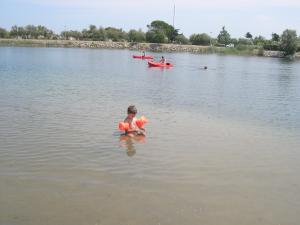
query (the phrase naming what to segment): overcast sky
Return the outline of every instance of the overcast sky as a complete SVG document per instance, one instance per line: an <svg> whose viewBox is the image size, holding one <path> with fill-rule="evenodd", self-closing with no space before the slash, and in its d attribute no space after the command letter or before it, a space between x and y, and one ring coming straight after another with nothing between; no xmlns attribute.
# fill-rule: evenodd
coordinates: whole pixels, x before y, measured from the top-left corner
<svg viewBox="0 0 300 225"><path fill-rule="evenodd" d="M272 32L281 34L284 29L295 29L300 36L300 0L267 0L263 1L255 0L210 0L206 1L196 0L110 0L106 1L98 0L0 0L0 26L9 29L14 25L24 26L29 24L38 25L44 25L58 33L65 29L81 30L92 24L105 27L110 26L121 28L127 31L130 29L140 29L147 31L146 25L157 19L166 21L169 25L173 23L173 8L175 3L175 27L188 36L194 33L206 33L216 37L223 26L228 30L232 37L243 37L247 31L255 36L262 35L267 38L270 38Z"/></svg>

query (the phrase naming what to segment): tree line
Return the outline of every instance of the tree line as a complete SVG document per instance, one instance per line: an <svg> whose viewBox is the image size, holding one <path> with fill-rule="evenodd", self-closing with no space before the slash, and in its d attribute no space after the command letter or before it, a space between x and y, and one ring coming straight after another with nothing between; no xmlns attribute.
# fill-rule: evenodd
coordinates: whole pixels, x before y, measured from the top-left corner
<svg viewBox="0 0 300 225"><path fill-rule="evenodd" d="M286 55L293 55L296 51L300 51L300 37L297 37L297 34L295 30L286 30L280 35L276 33L272 33L271 38L268 39L260 35L255 37L249 32L245 33L245 37L239 38L232 38L224 25L216 38L214 38L205 33L196 33L188 37L181 33L171 25L161 20L156 20L151 22L151 24L147 25L148 30L144 32L140 29L138 30L132 29L127 32L121 29L112 27L97 27L91 24L88 28L81 31L71 30L65 30L58 34L44 26L39 25L37 26L31 25L23 26L13 26L10 31L0 28L0 38L38 39L69 40L80 40L103 41L111 40L112 41L147 42L152 43L166 43L187 44L209 46L214 46L235 47L239 49L248 48L258 48L266 50L284 51Z"/></svg>

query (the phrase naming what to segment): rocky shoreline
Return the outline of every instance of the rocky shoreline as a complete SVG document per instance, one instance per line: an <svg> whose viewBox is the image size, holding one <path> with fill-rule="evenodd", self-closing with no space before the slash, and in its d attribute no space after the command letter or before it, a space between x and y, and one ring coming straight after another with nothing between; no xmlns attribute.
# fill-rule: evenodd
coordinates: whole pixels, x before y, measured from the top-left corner
<svg viewBox="0 0 300 225"><path fill-rule="evenodd" d="M95 48L118 49L126 49L139 51L143 50L147 51L160 52L188 52L202 54L218 53L223 54L251 55L256 56L275 57L279 58L283 57L283 53L279 51L272 51L260 50L256 49L248 51L237 51L231 54L225 51L229 48L221 47L202 46L192 45L166 44L150 43L141 43L123 42L101 41L88 41L66 40L46 40L24 39L0 39L0 46L9 46L32 47L55 47L78 48ZM300 59L300 51L294 57Z"/></svg>

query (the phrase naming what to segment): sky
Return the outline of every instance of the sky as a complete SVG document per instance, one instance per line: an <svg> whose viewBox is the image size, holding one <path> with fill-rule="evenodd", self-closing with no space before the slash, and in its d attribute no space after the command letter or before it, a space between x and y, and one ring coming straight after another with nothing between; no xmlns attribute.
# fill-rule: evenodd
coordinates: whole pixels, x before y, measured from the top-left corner
<svg viewBox="0 0 300 225"><path fill-rule="evenodd" d="M261 35L269 39L272 33L276 33L280 34L286 29L295 29L300 36L300 0L218 0L211 0L207 1L199 0L110 0L106 1L98 0L0 0L0 27L10 30L13 25L24 26L29 24L38 25L43 25L59 34L63 30L81 30L88 27L91 24L104 27L110 26L120 28L126 31L140 28L144 31L147 31L147 24L154 20L162 20L172 25L173 23L173 13L175 4L175 17L174 24L177 29L187 37L194 33L206 33L214 37L218 35L223 25L226 29L234 38L244 37L248 31L254 36Z"/></svg>

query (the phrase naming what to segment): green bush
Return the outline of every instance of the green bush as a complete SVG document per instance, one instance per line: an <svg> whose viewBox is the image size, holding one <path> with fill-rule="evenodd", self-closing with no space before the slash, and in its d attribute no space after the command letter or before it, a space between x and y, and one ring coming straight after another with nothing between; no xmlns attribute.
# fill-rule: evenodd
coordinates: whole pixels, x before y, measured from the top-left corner
<svg viewBox="0 0 300 225"><path fill-rule="evenodd" d="M82 33L77 31L73 31L71 30L69 31L65 31L61 32L61 37L65 38L63 39L76 38L74 39L78 40L82 39Z"/></svg>
<svg viewBox="0 0 300 225"><path fill-rule="evenodd" d="M259 36L254 38L253 40L253 44L256 45L263 46L264 45L266 40L263 36L259 35Z"/></svg>
<svg viewBox="0 0 300 225"><path fill-rule="evenodd" d="M189 42L189 40L182 34L178 34L180 35L176 36L175 41L176 44L188 44Z"/></svg>
<svg viewBox="0 0 300 225"><path fill-rule="evenodd" d="M238 44L236 47L236 49L242 51L250 49L249 48L249 46L244 44Z"/></svg>
<svg viewBox="0 0 300 225"><path fill-rule="evenodd" d="M85 40L102 41L106 40L106 33L105 29L101 27L98 30L95 25L90 25L89 29L84 29L81 33L81 35L78 34L80 38L84 39Z"/></svg>
<svg viewBox="0 0 300 225"><path fill-rule="evenodd" d="M140 30L138 31L133 29L129 31L128 34L128 40L131 42L145 42L146 38L145 33Z"/></svg>
<svg viewBox="0 0 300 225"><path fill-rule="evenodd" d="M112 27L109 27L105 28L105 30L107 39L111 39L113 41L117 41L128 40L128 34L121 29L119 29Z"/></svg>
<svg viewBox="0 0 300 225"><path fill-rule="evenodd" d="M297 35L295 30L287 30L289 29L285 30L281 36L281 40L280 45L281 49L284 53L285 56L294 55L297 50Z"/></svg>
<svg viewBox="0 0 300 225"><path fill-rule="evenodd" d="M152 43L165 43L167 40L167 38L163 31L159 30L151 30L146 33L146 41Z"/></svg>
<svg viewBox="0 0 300 225"><path fill-rule="evenodd" d="M263 45L263 48L266 50L275 51L279 51L280 49L280 43L275 41L267 40L266 40Z"/></svg>
<svg viewBox="0 0 300 225"><path fill-rule="evenodd" d="M280 40L280 36L276 33L272 33L272 41L279 42Z"/></svg>
<svg viewBox="0 0 300 225"><path fill-rule="evenodd" d="M232 43L235 47L238 43L238 40L236 38L232 38L230 41L230 43Z"/></svg>
<svg viewBox="0 0 300 225"><path fill-rule="evenodd" d="M238 43L238 45L253 45L253 43L251 39L241 38L239 38Z"/></svg>
<svg viewBox="0 0 300 225"><path fill-rule="evenodd" d="M200 34L192 34L190 37L190 42L194 45L203 45L207 46L211 44L211 37L208 35L204 33Z"/></svg>
<svg viewBox="0 0 300 225"><path fill-rule="evenodd" d="M9 36L9 32L8 32L3 28L0 27L0 38L8 38Z"/></svg>

